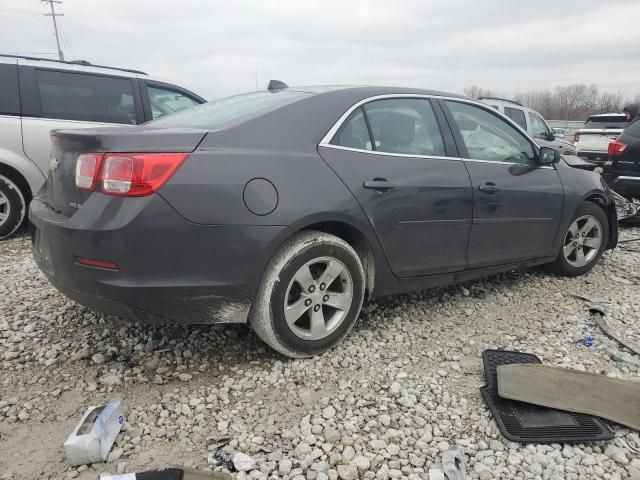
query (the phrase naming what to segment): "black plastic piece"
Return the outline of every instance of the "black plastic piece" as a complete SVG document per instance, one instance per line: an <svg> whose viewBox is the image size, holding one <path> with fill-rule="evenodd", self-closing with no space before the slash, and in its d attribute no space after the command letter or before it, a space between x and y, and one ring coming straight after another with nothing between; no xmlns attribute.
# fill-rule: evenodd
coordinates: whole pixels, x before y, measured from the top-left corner
<svg viewBox="0 0 640 480"><path fill-rule="evenodd" d="M171 468L173 469L169 469L158 471L136 473L136 480L183 480L184 474L183 469L175 469Z"/></svg>
<svg viewBox="0 0 640 480"><path fill-rule="evenodd" d="M497 369L499 365L530 363L541 363L540 359L532 354L501 350L486 350L482 353L486 383L480 390L502 434L510 441L528 443L546 443L579 442L606 440L613 438L614 434L610 427L600 418L588 415L573 413L501 398L498 394Z"/></svg>
<svg viewBox="0 0 640 480"><path fill-rule="evenodd" d="M287 84L281 81L277 80L270 80L270 81L267 88L268 91L274 91L286 89L289 88Z"/></svg>

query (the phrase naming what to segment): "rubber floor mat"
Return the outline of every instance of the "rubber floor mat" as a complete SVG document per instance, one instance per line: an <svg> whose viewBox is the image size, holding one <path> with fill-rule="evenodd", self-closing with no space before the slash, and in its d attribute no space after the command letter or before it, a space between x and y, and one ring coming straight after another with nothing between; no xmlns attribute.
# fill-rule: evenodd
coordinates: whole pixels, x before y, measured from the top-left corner
<svg viewBox="0 0 640 480"><path fill-rule="evenodd" d="M480 388L482 394L501 432L508 440L516 442L551 443L572 442L581 442L613 439L614 434L610 427L600 418L588 415L567 412L554 409L501 398L498 394L497 369L499 365L530 363L541 363L540 359L532 354L501 350L484 350L483 355L484 372L487 385Z"/></svg>

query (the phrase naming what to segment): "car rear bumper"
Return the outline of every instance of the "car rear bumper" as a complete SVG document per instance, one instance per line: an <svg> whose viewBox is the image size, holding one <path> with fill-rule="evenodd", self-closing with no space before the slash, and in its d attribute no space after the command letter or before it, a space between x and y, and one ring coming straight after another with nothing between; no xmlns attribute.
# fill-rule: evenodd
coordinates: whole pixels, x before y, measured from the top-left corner
<svg viewBox="0 0 640 480"><path fill-rule="evenodd" d="M185 220L159 194L141 198L123 198L94 195L70 218L51 210L44 195L40 194L32 201L29 214L32 223L33 253L36 262L55 287L68 297L96 311L146 323L238 323L246 321L253 295L268 256L288 235L289 229L280 226L200 225ZM106 261L117 265L117 270L82 265L80 259Z"/></svg>
<svg viewBox="0 0 640 480"><path fill-rule="evenodd" d="M604 177L611 188L621 195L629 197L640 198L640 176L623 175L611 176L605 176Z"/></svg>

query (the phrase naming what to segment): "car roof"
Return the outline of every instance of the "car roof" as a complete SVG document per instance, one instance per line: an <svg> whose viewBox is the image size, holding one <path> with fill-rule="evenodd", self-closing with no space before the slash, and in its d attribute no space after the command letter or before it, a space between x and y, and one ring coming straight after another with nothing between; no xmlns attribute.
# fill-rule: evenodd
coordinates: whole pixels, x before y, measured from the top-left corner
<svg viewBox="0 0 640 480"><path fill-rule="evenodd" d="M138 70L100 65L95 65L83 60L73 61L65 61L35 57L4 54L0 54L0 63L6 63L40 67L44 67L54 69L61 69L74 71L98 73L106 73L111 74L124 73L136 76L140 75L147 76L148 73Z"/></svg>
<svg viewBox="0 0 640 480"><path fill-rule="evenodd" d="M351 96L355 99L360 100L371 97L389 95L420 95L459 98L468 100L477 101L459 94L428 89L422 89L413 87L391 86L342 85L313 85L311 86L295 86L289 87L285 90L296 92L302 92L319 95L321 94L329 96L338 94L342 97L347 96Z"/></svg>

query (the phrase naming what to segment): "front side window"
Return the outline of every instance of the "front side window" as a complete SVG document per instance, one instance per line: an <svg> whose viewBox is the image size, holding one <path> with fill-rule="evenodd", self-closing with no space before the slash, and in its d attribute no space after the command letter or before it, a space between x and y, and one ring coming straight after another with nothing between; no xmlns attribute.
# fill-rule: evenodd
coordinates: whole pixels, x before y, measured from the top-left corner
<svg viewBox="0 0 640 480"><path fill-rule="evenodd" d="M525 132L527 129L526 120L525 115L523 110L509 107L505 107L505 114L521 127Z"/></svg>
<svg viewBox="0 0 640 480"><path fill-rule="evenodd" d="M374 142L374 149L381 152L412 155L435 156L445 156L445 151L442 136L430 102L425 99L406 98L408 99L393 99L372 101L364 106Z"/></svg>
<svg viewBox="0 0 640 480"><path fill-rule="evenodd" d="M41 104L42 116L48 118L123 124L136 124L136 113L133 100L133 91L131 81L127 79L86 74L41 70L36 70L36 75Z"/></svg>
<svg viewBox="0 0 640 480"><path fill-rule="evenodd" d="M152 117L154 119L158 118L165 115L173 114L200 104L201 103L186 95L173 90L167 89L160 87L155 87L149 86L147 89L148 91Z"/></svg>
<svg viewBox="0 0 640 480"><path fill-rule="evenodd" d="M466 147L470 159L494 161L513 163L535 164L535 153L532 145L524 135L506 121L486 110L477 106L455 101L447 101L445 102L455 121Z"/></svg>
<svg viewBox="0 0 640 480"><path fill-rule="evenodd" d="M531 122L532 130L532 135L536 138L547 139L550 133L548 128L546 124L542 118L538 115L531 112L530 111L529 116Z"/></svg>
<svg viewBox="0 0 640 480"><path fill-rule="evenodd" d="M362 109L358 108L353 112L340 128L338 132L331 141L331 144L351 148L363 150L372 150L372 145Z"/></svg>

